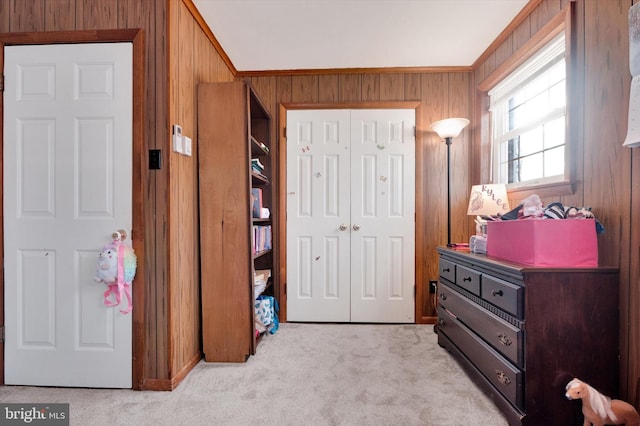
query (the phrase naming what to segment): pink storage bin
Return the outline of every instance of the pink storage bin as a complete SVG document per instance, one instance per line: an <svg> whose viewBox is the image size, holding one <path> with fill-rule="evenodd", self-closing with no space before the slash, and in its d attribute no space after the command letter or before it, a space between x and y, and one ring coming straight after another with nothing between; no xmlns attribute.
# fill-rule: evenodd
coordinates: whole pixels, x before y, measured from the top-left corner
<svg viewBox="0 0 640 426"><path fill-rule="evenodd" d="M598 252L595 219L522 219L520 220L491 221L487 222L487 256L524 264L536 266L579 267L598 267Z"/></svg>

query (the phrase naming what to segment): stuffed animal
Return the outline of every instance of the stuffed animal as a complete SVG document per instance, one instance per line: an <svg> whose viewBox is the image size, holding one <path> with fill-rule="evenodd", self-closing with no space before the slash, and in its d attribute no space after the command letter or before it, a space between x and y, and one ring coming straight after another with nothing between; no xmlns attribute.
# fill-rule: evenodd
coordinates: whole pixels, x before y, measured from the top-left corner
<svg viewBox="0 0 640 426"><path fill-rule="evenodd" d="M605 396L589 385L575 378L566 385L566 398L571 399L582 399L582 410L584 417L584 426L588 426L619 425L636 426L640 425L640 416L635 408L630 404L621 400L611 399Z"/></svg>
<svg viewBox="0 0 640 426"><path fill-rule="evenodd" d="M119 231L113 235L114 237L113 242L105 246L98 256L95 281L105 283L108 287L104 294L104 304L107 306L117 306L121 303L123 293L127 300L127 307L119 311L125 314L131 312L132 306L130 287L135 276L137 265L137 258L132 247L122 244L122 240L127 237L125 231ZM112 294L116 300L109 298Z"/></svg>
<svg viewBox="0 0 640 426"><path fill-rule="evenodd" d="M96 275L94 278L96 282L108 284L116 282L117 276L117 249L111 244L104 247L98 256L98 261L96 271Z"/></svg>

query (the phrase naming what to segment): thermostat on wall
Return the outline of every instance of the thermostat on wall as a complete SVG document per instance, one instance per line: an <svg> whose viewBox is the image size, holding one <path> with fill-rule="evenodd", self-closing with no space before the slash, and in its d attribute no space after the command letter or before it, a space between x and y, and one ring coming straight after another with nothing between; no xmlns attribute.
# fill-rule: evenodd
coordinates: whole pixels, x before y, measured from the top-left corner
<svg viewBox="0 0 640 426"><path fill-rule="evenodd" d="M172 142L173 140L173 150L174 152L183 153L183 142L182 129L180 125L175 124L173 127L172 135L173 137Z"/></svg>

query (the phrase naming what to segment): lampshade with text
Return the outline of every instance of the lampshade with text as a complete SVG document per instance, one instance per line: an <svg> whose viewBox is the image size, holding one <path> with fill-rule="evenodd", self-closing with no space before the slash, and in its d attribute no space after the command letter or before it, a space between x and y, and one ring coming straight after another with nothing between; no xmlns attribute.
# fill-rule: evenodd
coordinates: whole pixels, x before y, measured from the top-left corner
<svg viewBox="0 0 640 426"><path fill-rule="evenodd" d="M506 185L502 184L483 184L481 185L473 185L471 191L467 214L481 216L495 216L504 214L510 211L507 195Z"/></svg>

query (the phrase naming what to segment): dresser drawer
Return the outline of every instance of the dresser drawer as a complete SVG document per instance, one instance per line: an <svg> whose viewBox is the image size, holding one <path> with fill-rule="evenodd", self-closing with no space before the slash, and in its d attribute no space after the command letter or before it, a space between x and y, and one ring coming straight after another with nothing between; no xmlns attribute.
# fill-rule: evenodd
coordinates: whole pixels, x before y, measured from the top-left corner
<svg viewBox="0 0 640 426"><path fill-rule="evenodd" d="M464 325L456 319L455 315L449 312L443 307L439 305L438 310L439 325L438 332L443 333L463 352L473 365L491 382L493 386L513 404L523 411L523 372L514 366Z"/></svg>
<svg viewBox="0 0 640 426"><path fill-rule="evenodd" d="M489 275L483 274L482 279L481 297L490 303L523 320L523 303L524 287L516 285Z"/></svg>
<svg viewBox="0 0 640 426"><path fill-rule="evenodd" d="M458 320L465 324L502 354L515 364L522 368L524 367L523 358L524 336L524 332L520 329L505 321L461 295L441 282L441 284L438 290L439 304L456 316Z"/></svg>
<svg viewBox="0 0 640 426"><path fill-rule="evenodd" d="M460 265L456 265L456 279L455 283L459 286L465 289L478 296L482 295L481 294L481 274L469 268Z"/></svg>
<svg viewBox="0 0 640 426"><path fill-rule="evenodd" d="M455 264L447 260L441 258L439 261L439 271L440 277L444 278L455 284L456 274Z"/></svg>

